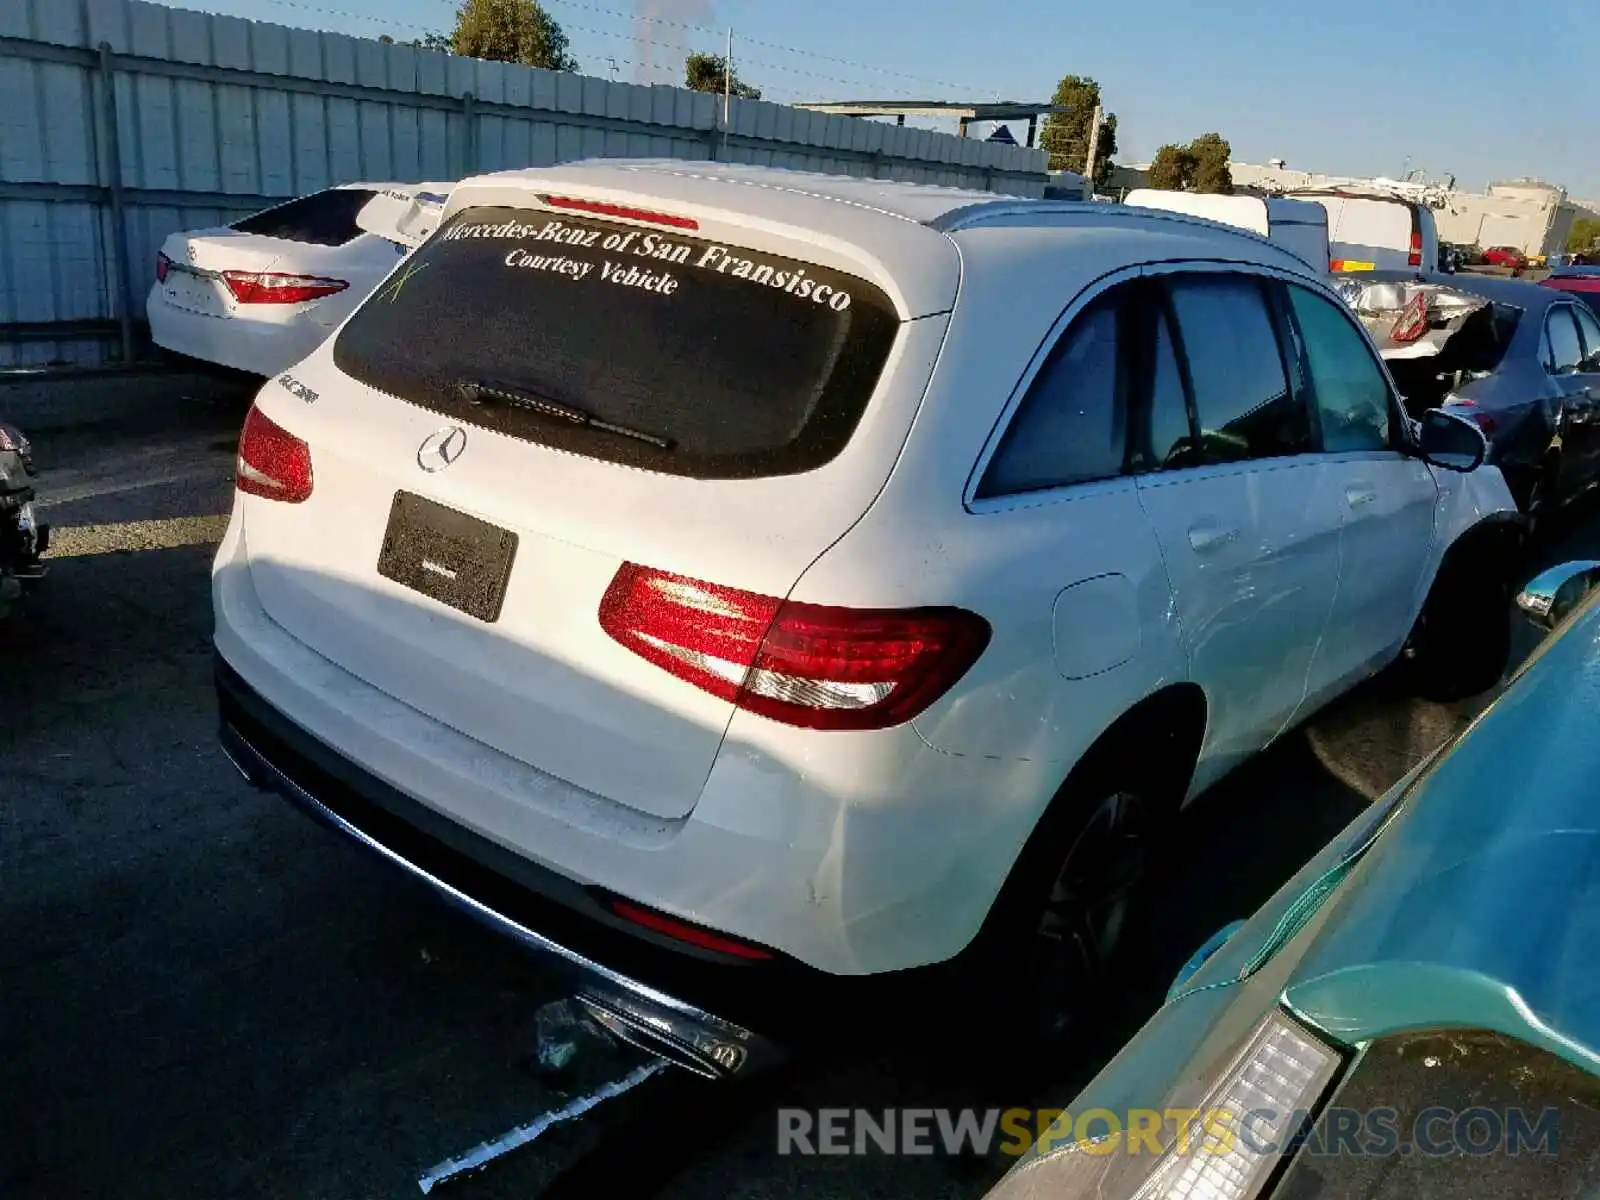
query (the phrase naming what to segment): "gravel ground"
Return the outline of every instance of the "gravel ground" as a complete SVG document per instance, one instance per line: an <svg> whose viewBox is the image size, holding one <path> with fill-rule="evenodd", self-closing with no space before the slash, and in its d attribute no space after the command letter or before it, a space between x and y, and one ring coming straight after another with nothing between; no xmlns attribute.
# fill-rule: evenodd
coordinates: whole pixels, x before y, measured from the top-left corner
<svg viewBox="0 0 1600 1200"><path fill-rule="evenodd" d="M46 480L46 514L59 530L49 579L26 614L0 627L0 1055L0 1194L10 1197L283 1195L335 1198L415 1195L418 1172L561 1103L567 1093L530 1069L535 1009L561 994L517 951L241 781L216 749L210 677L208 566L229 499L232 448L249 392L239 385L167 375L0 388L0 411L34 435ZM1220 924L1249 912L1361 807L1472 715L1472 706L1425 706L1373 686L1339 704L1235 775L1183 818L1184 861L1159 900L1167 917L1159 941L1142 948L1096 1042L1055 1067L1047 1096L1018 1096L952 1073L939 1046L893 1047L873 1057L817 1054L756 1090L711 1089L686 1077L664 1076L443 1194L467 1197L587 1196L619 1187L686 1200L774 1197L978 1197L1005 1164L921 1159L777 1157L773 1107L1063 1103L1146 1016L1189 951ZM1577 524L1546 560L1600 548L1592 521ZM585 1078L619 1077L637 1060L619 1052L584 1063ZM949 1038L1007 1053L1005 1030L955 1028Z"/></svg>

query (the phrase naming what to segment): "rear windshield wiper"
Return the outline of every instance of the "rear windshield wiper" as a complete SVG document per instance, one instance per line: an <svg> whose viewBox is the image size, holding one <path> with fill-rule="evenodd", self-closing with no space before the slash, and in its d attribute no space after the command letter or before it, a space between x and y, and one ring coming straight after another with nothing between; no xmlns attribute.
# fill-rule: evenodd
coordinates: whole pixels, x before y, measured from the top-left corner
<svg viewBox="0 0 1600 1200"><path fill-rule="evenodd" d="M666 451L672 450L675 444L672 440L650 432L610 422L580 408L522 389L475 380L461 380L456 385L457 393L470 403L483 405L501 403L526 411L563 420L576 426L593 429L640 441Z"/></svg>

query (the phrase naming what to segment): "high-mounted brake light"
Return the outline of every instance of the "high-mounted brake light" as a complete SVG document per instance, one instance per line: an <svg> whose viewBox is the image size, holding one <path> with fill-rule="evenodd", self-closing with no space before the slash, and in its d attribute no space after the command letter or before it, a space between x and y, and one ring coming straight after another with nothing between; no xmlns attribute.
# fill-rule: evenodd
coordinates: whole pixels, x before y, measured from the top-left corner
<svg viewBox="0 0 1600 1200"><path fill-rule="evenodd" d="M1422 252L1423 246L1422 235L1419 230L1413 230L1410 239L1410 252L1408 258L1408 265L1419 268L1422 264Z"/></svg>
<svg viewBox="0 0 1600 1200"><path fill-rule="evenodd" d="M682 577L629 563L620 568L600 604L600 626L619 643L680 679L748 710L786 724L825 730L885 729L912 719L945 693L974 663L988 643L991 628L980 616L958 608L858 609L793 602Z"/></svg>
<svg viewBox="0 0 1600 1200"><path fill-rule="evenodd" d="M308 445L268 418L254 404L247 415L240 440L236 462L236 486L239 491L272 500L294 503L306 501L313 492L312 464Z"/></svg>
<svg viewBox="0 0 1600 1200"><path fill-rule="evenodd" d="M223 271L222 280L240 304L293 304L317 299L343 291L349 287L348 281L331 278L264 272Z"/></svg>
<svg viewBox="0 0 1600 1200"><path fill-rule="evenodd" d="M693 231L699 230L698 222L691 218L657 212L626 206L578 198L546 195L540 198L549 207L613 217Z"/></svg>

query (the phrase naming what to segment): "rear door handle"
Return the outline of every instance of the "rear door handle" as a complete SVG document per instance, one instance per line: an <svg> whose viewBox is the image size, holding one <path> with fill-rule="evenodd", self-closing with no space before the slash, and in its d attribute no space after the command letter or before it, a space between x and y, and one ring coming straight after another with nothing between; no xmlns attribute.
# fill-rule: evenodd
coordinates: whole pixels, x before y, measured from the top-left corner
<svg viewBox="0 0 1600 1200"><path fill-rule="evenodd" d="M1376 500L1377 496L1376 490L1370 487L1360 486L1351 486L1346 489L1345 495L1348 503L1352 508L1365 506Z"/></svg>
<svg viewBox="0 0 1600 1200"><path fill-rule="evenodd" d="M1198 524L1188 529L1188 539L1195 552L1205 553L1225 545L1235 540L1239 535L1237 528L1228 528L1213 524Z"/></svg>

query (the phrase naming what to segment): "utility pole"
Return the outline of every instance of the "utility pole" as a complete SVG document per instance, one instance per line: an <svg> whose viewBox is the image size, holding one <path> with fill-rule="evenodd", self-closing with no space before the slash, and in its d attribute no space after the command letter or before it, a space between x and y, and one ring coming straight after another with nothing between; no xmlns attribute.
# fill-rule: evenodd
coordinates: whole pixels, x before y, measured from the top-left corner
<svg viewBox="0 0 1600 1200"><path fill-rule="evenodd" d="M1089 135L1087 161L1084 173L1089 185L1089 193L1093 195L1095 183L1095 170L1102 120L1102 107L1097 103L1093 113Z"/></svg>
<svg viewBox="0 0 1600 1200"><path fill-rule="evenodd" d="M725 60L725 78L723 128L723 160L728 161L728 139L731 122L731 106L732 82L734 77L733 62L733 30L730 25L727 40L727 50Z"/></svg>

